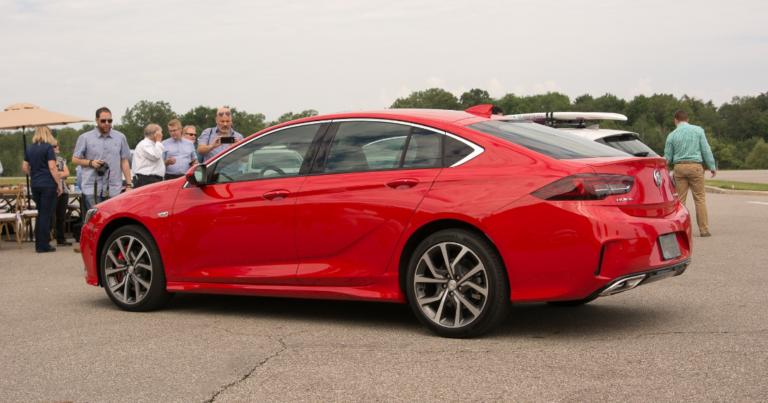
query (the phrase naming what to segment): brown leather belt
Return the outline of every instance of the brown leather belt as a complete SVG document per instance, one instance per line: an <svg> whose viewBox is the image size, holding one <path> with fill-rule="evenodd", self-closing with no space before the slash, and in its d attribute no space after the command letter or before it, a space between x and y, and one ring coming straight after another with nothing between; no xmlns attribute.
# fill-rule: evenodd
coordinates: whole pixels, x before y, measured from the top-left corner
<svg viewBox="0 0 768 403"><path fill-rule="evenodd" d="M689 161L682 161L680 162L675 162L675 165L680 164L701 164L701 162Z"/></svg>

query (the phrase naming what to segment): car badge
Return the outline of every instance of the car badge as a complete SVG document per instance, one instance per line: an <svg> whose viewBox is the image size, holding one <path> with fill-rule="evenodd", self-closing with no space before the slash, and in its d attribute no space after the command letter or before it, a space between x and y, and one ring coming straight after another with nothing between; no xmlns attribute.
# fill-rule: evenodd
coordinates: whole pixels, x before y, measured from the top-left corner
<svg viewBox="0 0 768 403"><path fill-rule="evenodd" d="M659 171L658 170L654 170L653 176L657 187L661 187L662 183L661 175Z"/></svg>

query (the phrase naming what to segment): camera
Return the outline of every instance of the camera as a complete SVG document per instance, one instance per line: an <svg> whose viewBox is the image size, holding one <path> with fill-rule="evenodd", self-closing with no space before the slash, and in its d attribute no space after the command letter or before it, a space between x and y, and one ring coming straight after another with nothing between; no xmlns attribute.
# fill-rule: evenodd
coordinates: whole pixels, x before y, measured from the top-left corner
<svg viewBox="0 0 768 403"><path fill-rule="evenodd" d="M220 143L223 144L233 144L236 142L236 138L234 137L226 136L228 137L223 137L220 139Z"/></svg>
<svg viewBox="0 0 768 403"><path fill-rule="evenodd" d="M108 164L105 161L102 165L95 169L98 176L104 176L104 175L109 168Z"/></svg>

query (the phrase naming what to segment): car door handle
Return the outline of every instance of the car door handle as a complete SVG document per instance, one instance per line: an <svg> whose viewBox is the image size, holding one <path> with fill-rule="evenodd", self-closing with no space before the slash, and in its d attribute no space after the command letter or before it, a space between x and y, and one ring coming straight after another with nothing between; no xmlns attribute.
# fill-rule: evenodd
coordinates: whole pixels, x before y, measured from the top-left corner
<svg viewBox="0 0 768 403"><path fill-rule="evenodd" d="M394 189L407 189L413 187L420 182L416 179L410 178L404 178L392 180L386 183L386 187L387 186Z"/></svg>
<svg viewBox="0 0 768 403"><path fill-rule="evenodd" d="M267 192L262 195L263 198L267 200L272 200L274 201L281 200L287 197L290 193L288 190L280 189L282 190L275 190Z"/></svg>

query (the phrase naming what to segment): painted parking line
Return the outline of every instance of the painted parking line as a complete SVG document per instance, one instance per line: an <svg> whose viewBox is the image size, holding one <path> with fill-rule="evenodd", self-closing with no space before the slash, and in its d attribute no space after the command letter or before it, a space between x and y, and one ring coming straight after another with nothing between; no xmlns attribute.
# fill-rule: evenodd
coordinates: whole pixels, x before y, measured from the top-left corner
<svg viewBox="0 0 768 403"><path fill-rule="evenodd" d="M768 205L768 203L764 202L750 201L747 203L759 204Z"/></svg>

